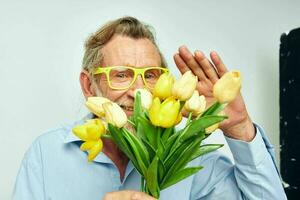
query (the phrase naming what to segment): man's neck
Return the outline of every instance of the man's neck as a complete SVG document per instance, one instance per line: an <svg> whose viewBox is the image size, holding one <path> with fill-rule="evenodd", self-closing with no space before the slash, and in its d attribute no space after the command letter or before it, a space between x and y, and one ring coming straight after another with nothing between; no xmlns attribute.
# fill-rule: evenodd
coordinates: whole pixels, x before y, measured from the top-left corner
<svg viewBox="0 0 300 200"><path fill-rule="evenodd" d="M103 150L102 152L108 157L111 159L118 169L120 174L120 178L121 182L122 182L125 176L126 168L129 161L129 160L126 155L122 152L112 140L108 139L103 139L103 146L104 144Z"/></svg>

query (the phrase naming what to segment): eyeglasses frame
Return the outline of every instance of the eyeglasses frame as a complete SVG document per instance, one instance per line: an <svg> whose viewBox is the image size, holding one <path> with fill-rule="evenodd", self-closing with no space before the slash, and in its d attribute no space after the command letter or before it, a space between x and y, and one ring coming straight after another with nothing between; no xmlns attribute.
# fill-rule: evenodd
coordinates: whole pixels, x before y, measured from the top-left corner
<svg viewBox="0 0 300 200"><path fill-rule="evenodd" d="M147 83L144 76L145 71L152 69L159 69L163 71L163 73L169 73L169 71L167 68L163 67L142 67L140 68L128 66L98 66L93 70L92 75L102 74L103 73L105 74L108 81L108 84L111 89L118 90L125 90L130 88L135 82L138 75L141 75L143 81L145 85L148 89L151 89ZM112 86L109 76L110 71L115 68L120 68L118 67L122 67L133 70L134 71L134 75L132 83L128 86L123 88L120 88Z"/></svg>

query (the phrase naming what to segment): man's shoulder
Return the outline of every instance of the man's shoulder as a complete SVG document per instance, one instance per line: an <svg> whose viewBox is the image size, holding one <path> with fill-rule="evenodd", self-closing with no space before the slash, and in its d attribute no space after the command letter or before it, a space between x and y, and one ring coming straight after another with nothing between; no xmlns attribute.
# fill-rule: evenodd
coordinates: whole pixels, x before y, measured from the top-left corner
<svg viewBox="0 0 300 200"><path fill-rule="evenodd" d="M43 133L39 136L37 137L33 143L33 145L38 143L39 144L49 144L53 145L55 143L60 143L64 142L64 140L68 135L70 132L72 128L71 126L62 126L57 128L51 129Z"/></svg>
<svg viewBox="0 0 300 200"><path fill-rule="evenodd" d="M72 129L73 127L79 124L81 124L87 119L91 118L90 114L83 118L72 123L64 124L56 128L52 129L49 130L43 133L35 139L35 140L33 144L37 143L42 145L46 145L48 144L53 145L56 143L66 143L71 142L76 140L76 136L74 134L73 136Z"/></svg>

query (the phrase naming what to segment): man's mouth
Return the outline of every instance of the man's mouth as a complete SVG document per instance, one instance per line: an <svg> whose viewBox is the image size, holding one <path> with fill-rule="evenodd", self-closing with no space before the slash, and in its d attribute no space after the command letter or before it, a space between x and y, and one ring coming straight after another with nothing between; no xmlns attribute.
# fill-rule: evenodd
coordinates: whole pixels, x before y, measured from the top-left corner
<svg viewBox="0 0 300 200"><path fill-rule="evenodd" d="M133 111L133 106L120 105L121 108L127 111Z"/></svg>

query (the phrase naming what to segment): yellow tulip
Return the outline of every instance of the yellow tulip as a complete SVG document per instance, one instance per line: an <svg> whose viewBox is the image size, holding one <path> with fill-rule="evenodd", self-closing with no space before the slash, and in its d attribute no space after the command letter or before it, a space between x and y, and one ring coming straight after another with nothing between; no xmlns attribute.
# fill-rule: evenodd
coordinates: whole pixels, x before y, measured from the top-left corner
<svg viewBox="0 0 300 200"><path fill-rule="evenodd" d="M191 97L196 87L198 80L196 76L191 73L193 72L190 71L185 72L182 77L174 83L172 90L172 94L175 98L180 100L181 101L185 101Z"/></svg>
<svg viewBox="0 0 300 200"><path fill-rule="evenodd" d="M216 130L217 128L218 130L219 124L220 123L216 123L216 124L210 126L205 129L205 134L209 134Z"/></svg>
<svg viewBox="0 0 300 200"><path fill-rule="evenodd" d="M104 116L104 112L103 107L102 108L103 103L110 102L110 100L106 98L102 97L89 97L87 101L86 100L86 105L89 110L97 116L99 117L103 117Z"/></svg>
<svg viewBox="0 0 300 200"><path fill-rule="evenodd" d="M214 84L213 89L213 94L217 101L221 103L228 103L234 100L239 93L241 86L241 76L239 71L230 71L226 73Z"/></svg>
<svg viewBox="0 0 300 200"><path fill-rule="evenodd" d="M75 135L79 138L84 141L80 147L81 151L89 151L88 157L88 161L92 161L102 150L103 146L103 143L101 139L101 135L105 133L105 128L103 124L100 119L90 119L92 120L88 120L85 124L75 126L72 130Z"/></svg>
<svg viewBox="0 0 300 200"><path fill-rule="evenodd" d="M196 90L195 90L191 98L187 100L184 106L184 108L189 112L193 112L191 113L195 116L197 116L205 111L206 105L206 101L204 96L203 95L199 96L199 92Z"/></svg>
<svg viewBox="0 0 300 200"><path fill-rule="evenodd" d="M149 110L149 114L150 120L155 126L159 126L161 127L168 128L173 126L180 122L182 117L181 118L180 109L180 102L172 97L170 97L166 99L161 103L158 97L155 97L153 101L152 105Z"/></svg>
<svg viewBox="0 0 300 200"><path fill-rule="evenodd" d="M172 89L174 81L174 77L169 73L165 73L161 75L156 83L153 92L153 94L155 97L159 97L162 101L170 96L171 96Z"/></svg>
<svg viewBox="0 0 300 200"><path fill-rule="evenodd" d="M119 128L123 127L127 122L127 117L125 113L121 107L117 104L112 102L108 102L103 104L103 108L105 113L105 118L108 123L110 123L115 126Z"/></svg>
<svg viewBox="0 0 300 200"><path fill-rule="evenodd" d="M151 93L148 90L144 89L138 89L136 90L135 91L135 95L136 97L136 93L139 91L140 91L141 97L141 103L143 108L148 110L150 107L152 103L153 98Z"/></svg>
<svg viewBox="0 0 300 200"><path fill-rule="evenodd" d="M179 113L176 120L175 125L179 124L182 120L183 116L182 118L182 114L180 111Z"/></svg>

